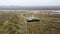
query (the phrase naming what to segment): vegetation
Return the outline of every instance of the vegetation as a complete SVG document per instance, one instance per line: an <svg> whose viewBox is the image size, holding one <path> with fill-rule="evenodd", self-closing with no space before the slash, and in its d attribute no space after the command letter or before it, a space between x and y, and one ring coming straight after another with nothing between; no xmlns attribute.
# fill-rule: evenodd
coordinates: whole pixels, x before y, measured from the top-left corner
<svg viewBox="0 0 60 34"><path fill-rule="evenodd" d="M60 14L43 14L37 13L34 15L34 13L30 13L26 12L27 13L22 12L23 14L23 16L28 17L32 16L33 14L35 18L36 17L39 18L40 22L29 22L25 23L27 19L23 17L21 17L21 12L16 12L10 11L12 12L0 12L0 34L60 34Z"/></svg>

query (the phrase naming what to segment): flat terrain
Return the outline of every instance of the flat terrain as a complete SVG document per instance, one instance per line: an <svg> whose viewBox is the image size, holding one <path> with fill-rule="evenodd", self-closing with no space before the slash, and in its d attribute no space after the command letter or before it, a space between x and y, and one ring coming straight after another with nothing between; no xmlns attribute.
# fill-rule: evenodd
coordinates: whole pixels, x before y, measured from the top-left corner
<svg viewBox="0 0 60 34"><path fill-rule="evenodd" d="M26 12L21 12L9 11L11 12L5 11L0 11L0 34L60 34L60 14L44 14L38 13L34 13L30 12L32 13ZM38 22L27 22L27 18L31 17L32 16L38 18L39 18L40 21Z"/></svg>

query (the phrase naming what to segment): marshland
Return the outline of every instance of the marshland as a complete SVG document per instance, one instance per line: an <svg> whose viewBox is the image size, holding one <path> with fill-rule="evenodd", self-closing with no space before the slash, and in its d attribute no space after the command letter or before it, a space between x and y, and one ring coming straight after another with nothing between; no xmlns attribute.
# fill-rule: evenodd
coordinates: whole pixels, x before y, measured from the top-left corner
<svg viewBox="0 0 60 34"><path fill-rule="evenodd" d="M60 12L56 12L56 10L0 10L0 34L60 34ZM32 17L40 19L38 20L40 21L36 21L28 22L26 21ZM59 11L60 11L60 10L59 9Z"/></svg>

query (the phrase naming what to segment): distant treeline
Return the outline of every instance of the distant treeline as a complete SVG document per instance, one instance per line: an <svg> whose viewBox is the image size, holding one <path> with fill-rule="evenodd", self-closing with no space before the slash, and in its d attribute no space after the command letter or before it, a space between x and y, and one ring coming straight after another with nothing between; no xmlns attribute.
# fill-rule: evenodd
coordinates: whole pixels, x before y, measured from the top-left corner
<svg viewBox="0 0 60 34"><path fill-rule="evenodd" d="M0 10L60 10L60 6L39 6L29 7L25 7L21 6L23 7L19 6L0 6Z"/></svg>

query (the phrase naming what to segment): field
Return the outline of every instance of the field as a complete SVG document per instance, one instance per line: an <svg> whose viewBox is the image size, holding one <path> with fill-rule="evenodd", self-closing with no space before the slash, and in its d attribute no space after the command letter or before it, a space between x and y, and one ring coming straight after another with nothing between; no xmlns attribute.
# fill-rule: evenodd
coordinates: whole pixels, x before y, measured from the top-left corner
<svg viewBox="0 0 60 34"><path fill-rule="evenodd" d="M0 34L60 34L60 14L45 14L41 13L43 14L39 13L34 13L30 12L32 13L26 12L22 12L8 11L0 11ZM28 20L26 19L32 16L38 18L39 18L40 21L38 22L25 22ZM23 16L22 17L22 15L23 15Z"/></svg>

